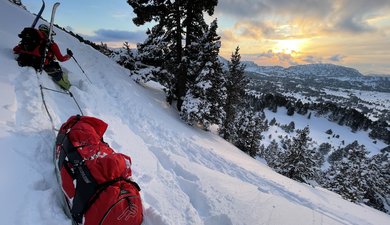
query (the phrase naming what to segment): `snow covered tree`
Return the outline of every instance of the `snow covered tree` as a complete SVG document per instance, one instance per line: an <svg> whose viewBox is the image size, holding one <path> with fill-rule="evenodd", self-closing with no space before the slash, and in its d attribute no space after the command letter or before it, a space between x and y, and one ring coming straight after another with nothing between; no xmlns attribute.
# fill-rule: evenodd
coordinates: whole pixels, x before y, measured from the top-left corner
<svg viewBox="0 0 390 225"><path fill-rule="evenodd" d="M264 119L265 119L264 114L259 113L255 113L251 110L246 109L241 111L236 119L235 126L234 134L232 137L234 145L254 158L259 152L260 148L260 144L262 137L261 133L267 129L267 125Z"/></svg>
<svg viewBox="0 0 390 225"><path fill-rule="evenodd" d="M355 141L350 144L349 144L343 148L339 148L331 153L328 158L328 161L330 164L334 164L336 162L341 160L347 156L348 151L352 149L360 147L358 141Z"/></svg>
<svg viewBox="0 0 390 225"><path fill-rule="evenodd" d="M232 52L231 60L229 63L229 72L226 77L226 84L225 84L227 96L226 101L224 106L224 110L226 114L225 120L220 128L220 135L225 139L233 143L232 135L234 135L235 127L235 122L238 115L238 109L245 104L245 90L248 83L248 79L246 78L244 73L245 65L241 64L241 56L239 53L239 48L238 46L233 54Z"/></svg>
<svg viewBox="0 0 390 225"><path fill-rule="evenodd" d="M175 84L175 78L174 74L170 72L174 64L174 58L170 57L168 53L170 52L170 42L166 36L166 31L167 29L164 25L158 24L151 29L148 29L147 33L148 37L145 41L137 46L138 52L137 56L137 60L141 62L141 65L137 69L141 71L132 71L133 78L138 82L140 81L144 83L150 80L155 81L159 83L163 86L167 96L167 101L171 103L173 96L173 91ZM151 70L142 74L143 68ZM149 65L149 68L146 68L145 65Z"/></svg>
<svg viewBox="0 0 390 225"><path fill-rule="evenodd" d="M342 160L334 161L330 168L325 173L325 179L323 181L323 186L338 193L343 197L354 202L363 203L382 211L389 213L390 211L390 189L389 185L390 179L390 151L385 149L378 154L368 159L368 151L366 150L364 145L359 145L357 141L344 147L345 154L342 155Z"/></svg>
<svg viewBox="0 0 390 225"><path fill-rule="evenodd" d="M192 55L191 60L189 62L189 80L187 90L180 115L187 123L192 124L197 123L203 126L204 129L208 130L211 124L221 125L225 114L223 107L226 97L226 89L223 87L225 82L223 75L222 67L219 61L218 56L220 45L220 37L216 34L217 26L217 21L215 20L210 26L210 27L205 33L204 37L199 42L195 42L187 49L201 49L202 51L197 54Z"/></svg>
<svg viewBox="0 0 390 225"><path fill-rule="evenodd" d="M269 125L272 126L276 124L276 120L274 116L273 118L270 122Z"/></svg>
<svg viewBox="0 0 390 225"><path fill-rule="evenodd" d="M291 105L289 106L287 106L287 115L291 116L294 115L295 111L295 107Z"/></svg>
<svg viewBox="0 0 390 225"><path fill-rule="evenodd" d="M389 125L385 119L384 118L381 118L377 121L373 122L372 126L371 127L371 131L369 134L370 138L383 140L383 141L389 145L390 145L390 130L388 129Z"/></svg>
<svg viewBox="0 0 390 225"><path fill-rule="evenodd" d="M274 138L269 145L267 147L262 155L259 155L265 159L269 167L274 168L272 169L280 167L279 161L280 162L279 158L282 152L278 144Z"/></svg>
<svg viewBox="0 0 390 225"><path fill-rule="evenodd" d="M187 48L202 37L206 24L203 17L204 11L210 15L214 14L214 8L218 2L217 0L178 0L174 1L166 0L127 0L128 4L133 7L133 10L136 16L132 21L137 25L142 25L148 22L156 22L157 29L153 32L160 39L155 41L150 41L150 43L154 43L163 41L168 51L163 53L164 62L165 66L169 73L174 75L173 87L168 87L172 96L168 96L169 101L173 100L177 100L177 107L180 111L185 96L187 92L188 69L189 69L188 61L190 57L188 54Z"/></svg>
<svg viewBox="0 0 390 225"><path fill-rule="evenodd" d="M135 61L133 53L128 42L124 42L122 49L121 49L118 51L114 52L108 48L106 44L101 43L99 51L106 55L107 55L114 59L117 63L130 70L134 70L136 66L135 63Z"/></svg>
<svg viewBox="0 0 390 225"><path fill-rule="evenodd" d="M276 171L288 177L298 181L306 183L311 184L318 179L318 175L320 170L319 166L318 157L315 150L311 145L311 139L309 136L309 129L310 128L306 127L302 130L297 130L297 136L293 138L293 141L287 147L286 152L282 155L280 164Z"/></svg>
<svg viewBox="0 0 390 225"><path fill-rule="evenodd" d="M22 4L21 0L10 0L10 2L12 2L17 5L22 5Z"/></svg>
<svg viewBox="0 0 390 225"><path fill-rule="evenodd" d="M113 54L113 51L110 49L108 47L106 43L101 42L99 46L98 44L99 49L98 50L105 55L109 57Z"/></svg>
<svg viewBox="0 0 390 225"><path fill-rule="evenodd" d="M339 193L343 197L352 201L362 203L365 195L368 188L368 176L369 172L367 155L368 153L364 146L365 145L355 145L347 151L345 158L332 164L328 171L326 171L327 182L323 185L330 190Z"/></svg>
<svg viewBox="0 0 390 225"><path fill-rule="evenodd" d="M365 203L370 206L377 209L390 214L390 185L389 187L390 179L390 149L384 149L378 154L369 159L368 165L368 169L367 180L368 188L365 194Z"/></svg>
<svg viewBox="0 0 390 225"><path fill-rule="evenodd" d="M138 44L137 48L138 50L138 58L142 63L156 67L164 68L165 64L163 63L168 60L167 55L169 51L168 44L169 46L169 41L165 37L166 31L164 27L158 24L151 29L148 29L146 33L148 37L143 43Z"/></svg>
<svg viewBox="0 0 390 225"><path fill-rule="evenodd" d="M176 80L174 72L177 65L175 65L177 60L175 55L172 49L175 49L175 42L174 38L177 31L175 28L172 10L173 4L169 1L162 0L164 1L128 1L128 4L132 6L136 15L133 19L134 24L139 25L154 21L158 23L151 29L148 29L146 33L148 37L145 41L137 46L138 52L137 59L144 65L152 66L151 71L147 73L139 73L135 71L136 76L133 76L136 81L146 82L150 80L156 81L162 85L167 95L167 100L170 104L174 98L174 89ZM139 74L143 74L140 77Z"/></svg>
<svg viewBox="0 0 390 225"><path fill-rule="evenodd" d="M331 151L332 147L332 145L328 143L324 143L320 144L318 151L320 151L318 152L325 156L326 155Z"/></svg>
<svg viewBox="0 0 390 225"><path fill-rule="evenodd" d="M282 125L281 127L286 133L290 133L294 131L295 127L295 125L294 121L292 121L287 125Z"/></svg>

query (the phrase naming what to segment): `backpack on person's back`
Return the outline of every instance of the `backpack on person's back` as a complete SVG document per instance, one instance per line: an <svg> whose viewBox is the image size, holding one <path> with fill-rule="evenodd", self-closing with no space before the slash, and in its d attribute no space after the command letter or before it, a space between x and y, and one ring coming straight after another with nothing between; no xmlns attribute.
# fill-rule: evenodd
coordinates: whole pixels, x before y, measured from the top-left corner
<svg viewBox="0 0 390 225"><path fill-rule="evenodd" d="M67 75L63 73L62 68L56 60L63 62L69 60L73 56L73 52L69 49L67 49L67 54L63 56L57 44L52 40L52 36L55 35L55 32L50 30L49 26L43 23L39 25L38 29L33 28L29 27L24 28L22 32L18 36L22 39L17 46L13 48L14 53L18 55L16 59L20 67L30 66L36 69L34 70L41 72L43 69L50 76L51 76L54 82L59 85L62 89L67 90L72 86L68 79ZM48 38L50 32L50 42Z"/></svg>
<svg viewBox="0 0 390 225"><path fill-rule="evenodd" d="M40 69L42 62L42 58L47 40L46 35L41 31L37 29L29 27L27 27L22 30L22 32L18 35L21 39L20 43L14 49L14 51L18 52L18 56L17 61L20 66L30 66L36 69Z"/></svg>

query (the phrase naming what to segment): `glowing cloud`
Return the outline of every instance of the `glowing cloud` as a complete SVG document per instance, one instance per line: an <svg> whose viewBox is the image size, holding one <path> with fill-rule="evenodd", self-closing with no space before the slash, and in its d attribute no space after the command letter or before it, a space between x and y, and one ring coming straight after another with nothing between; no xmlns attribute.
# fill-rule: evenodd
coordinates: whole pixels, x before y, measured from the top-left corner
<svg viewBox="0 0 390 225"><path fill-rule="evenodd" d="M274 52L279 53L284 53L292 55L296 54L301 51L301 49L305 42L305 40L301 40L295 39L297 40L276 40L275 42L275 46L273 49Z"/></svg>

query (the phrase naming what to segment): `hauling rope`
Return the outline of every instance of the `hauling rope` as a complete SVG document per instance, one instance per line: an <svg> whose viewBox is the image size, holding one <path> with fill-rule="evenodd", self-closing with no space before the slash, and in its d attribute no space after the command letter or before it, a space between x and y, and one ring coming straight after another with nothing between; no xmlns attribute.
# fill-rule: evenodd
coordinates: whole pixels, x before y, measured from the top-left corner
<svg viewBox="0 0 390 225"><path fill-rule="evenodd" d="M84 115L79 104L76 99L72 93L73 92L67 91L68 92L60 91L52 89L42 86L42 84L39 84L40 88L40 91L43 104L45 108L47 114L49 118L52 125L52 129L55 131L59 131L59 129L55 128L54 120L53 119L49 111L47 104L45 100L45 96L43 90L46 90L51 91L57 93L68 95L72 98L78 108L79 111L82 116Z"/></svg>
<svg viewBox="0 0 390 225"><path fill-rule="evenodd" d="M80 115L84 115L80 106L78 102L74 96L73 93L68 90L61 91L45 87L42 84L39 73L36 73L41 95L41 98L46 112L48 116L51 123L52 129L57 132L58 130L55 126L54 121L52 115L51 115L46 101L45 98L44 90L50 91L56 93L67 95L69 95L73 100L77 107L79 111Z"/></svg>
<svg viewBox="0 0 390 225"><path fill-rule="evenodd" d="M55 125L52 117L48 109L45 99L42 87L42 85L40 85L40 90L41 96L43 103L44 106L47 114L49 118L51 123L52 129L53 130L58 132L58 129L55 128Z"/></svg>

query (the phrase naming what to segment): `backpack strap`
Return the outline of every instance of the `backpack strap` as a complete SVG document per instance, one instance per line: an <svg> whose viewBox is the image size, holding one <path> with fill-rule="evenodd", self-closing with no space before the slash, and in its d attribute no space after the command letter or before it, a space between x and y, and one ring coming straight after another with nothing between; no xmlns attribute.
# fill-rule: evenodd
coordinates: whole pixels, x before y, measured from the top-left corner
<svg viewBox="0 0 390 225"><path fill-rule="evenodd" d="M109 187L120 181L124 181L132 185L139 191L141 190L138 184L135 182L129 179L126 179L122 177L118 177L110 181L108 181L98 185L97 190L95 194L92 199L91 199L87 205L87 206L83 212L83 214L90 208L99 197L101 193Z"/></svg>

